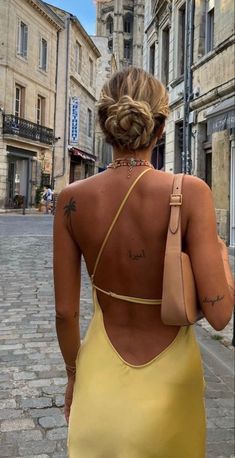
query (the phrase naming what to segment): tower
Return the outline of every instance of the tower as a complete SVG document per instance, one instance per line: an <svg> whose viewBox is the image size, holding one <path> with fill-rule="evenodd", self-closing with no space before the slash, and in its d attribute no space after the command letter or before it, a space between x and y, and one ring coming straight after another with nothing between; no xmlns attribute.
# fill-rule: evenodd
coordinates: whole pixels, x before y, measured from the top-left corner
<svg viewBox="0 0 235 458"><path fill-rule="evenodd" d="M108 37L108 46L110 53L113 53L116 59L118 69L126 68L131 65L142 68L143 64L144 21L144 0L106 0L97 2L97 36L103 36Z"/></svg>

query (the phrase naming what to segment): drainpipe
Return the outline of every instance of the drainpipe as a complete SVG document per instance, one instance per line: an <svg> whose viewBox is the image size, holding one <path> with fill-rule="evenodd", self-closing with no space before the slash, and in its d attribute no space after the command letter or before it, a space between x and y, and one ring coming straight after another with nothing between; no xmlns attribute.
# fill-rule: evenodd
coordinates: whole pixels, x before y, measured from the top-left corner
<svg viewBox="0 0 235 458"><path fill-rule="evenodd" d="M189 19L189 28L190 26L189 33L189 63L188 67L189 77L188 75L189 80L188 89L189 89L188 96L188 117L190 113L190 103L193 97L193 74L192 67L193 63L194 37L194 26L195 4L195 0L191 0L191 5ZM192 174L192 153L191 149L192 147L191 143L192 133L192 123L188 123L188 127L187 125L188 131L187 138L188 142L186 162L186 171L188 174Z"/></svg>
<svg viewBox="0 0 235 458"><path fill-rule="evenodd" d="M187 133L186 129L187 125L187 100L188 96L187 81L188 72L187 74L188 54L188 11L189 1L191 0L186 0L185 9L185 40L184 47L185 45L184 56L184 106L183 127L183 142L182 163L182 172L186 174L186 161L187 141Z"/></svg>
<svg viewBox="0 0 235 458"><path fill-rule="evenodd" d="M57 104L57 100L58 80L58 63L59 45L60 31L57 31L57 37L56 56L56 69L55 88L54 107L54 130L52 150L52 167L51 186L53 190L54 188L55 180L54 176L55 170L55 144L56 140L55 136L56 128L56 120Z"/></svg>
<svg viewBox="0 0 235 458"><path fill-rule="evenodd" d="M65 97L65 107L64 128L64 134L63 155L63 161L62 172L54 177L54 180L58 178L63 177L65 174L66 163L66 158L68 143L67 145L68 127L68 87L69 67L69 54L70 34L70 16L67 16L66 21L67 29L67 33L66 54L66 76Z"/></svg>
<svg viewBox="0 0 235 458"><path fill-rule="evenodd" d="M191 126L189 123L190 106L190 102L192 95L192 74L193 52L193 40L194 18L194 4L195 0L186 0L186 14L185 21L186 25L185 30L185 51L184 74L184 108L183 131L183 142L182 165L182 170L184 173L191 174L192 165L191 152Z"/></svg>

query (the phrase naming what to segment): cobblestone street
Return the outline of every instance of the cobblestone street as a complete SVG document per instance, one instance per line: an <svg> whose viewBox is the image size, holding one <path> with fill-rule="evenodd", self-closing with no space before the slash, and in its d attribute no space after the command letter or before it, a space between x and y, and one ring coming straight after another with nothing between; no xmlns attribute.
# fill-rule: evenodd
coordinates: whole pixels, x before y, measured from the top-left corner
<svg viewBox="0 0 235 458"><path fill-rule="evenodd" d="M53 217L49 215L0 215L0 300L1 314L0 333L1 345L0 352L1 362L0 385L0 457L66 458L66 444L67 428L63 413L63 398L66 381L63 361L59 351L55 332L52 269L52 229ZM220 335L222 340L229 341L231 333L231 325L221 333L216 332L213 339L209 331L197 325L197 332L202 351L205 369L205 376L207 385L206 400L208 423L208 449L207 458L234 458L233 433L234 420L233 415L233 352L231 348L226 348L215 335ZM83 264L81 296L81 333L83 337L92 314L91 292L87 273Z"/></svg>

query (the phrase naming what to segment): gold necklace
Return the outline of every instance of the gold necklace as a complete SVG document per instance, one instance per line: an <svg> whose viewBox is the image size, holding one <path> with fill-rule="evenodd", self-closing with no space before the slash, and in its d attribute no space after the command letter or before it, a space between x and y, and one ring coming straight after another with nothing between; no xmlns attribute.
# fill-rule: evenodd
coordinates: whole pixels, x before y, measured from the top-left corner
<svg viewBox="0 0 235 458"><path fill-rule="evenodd" d="M140 166L146 166L154 169L153 165L148 161L143 159L127 158L121 159L123 158L117 158L117 159L110 163L107 167L107 168L111 168L115 169L122 166L127 166L128 168L128 173L127 177L130 178L133 167Z"/></svg>

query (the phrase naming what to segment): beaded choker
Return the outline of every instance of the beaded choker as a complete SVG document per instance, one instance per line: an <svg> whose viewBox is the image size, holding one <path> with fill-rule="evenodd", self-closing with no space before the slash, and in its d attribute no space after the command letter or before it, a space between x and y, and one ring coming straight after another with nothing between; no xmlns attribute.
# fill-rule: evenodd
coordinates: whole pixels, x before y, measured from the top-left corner
<svg viewBox="0 0 235 458"><path fill-rule="evenodd" d="M130 177L133 167L140 166L146 166L154 169L153 165L148 161L147 160L131 158L127 158L123 159L122 158L118 158L115 160L106 167L115 169L122 166L127 166L128 168L128 173L127 177L130 178Z"/></svg>

